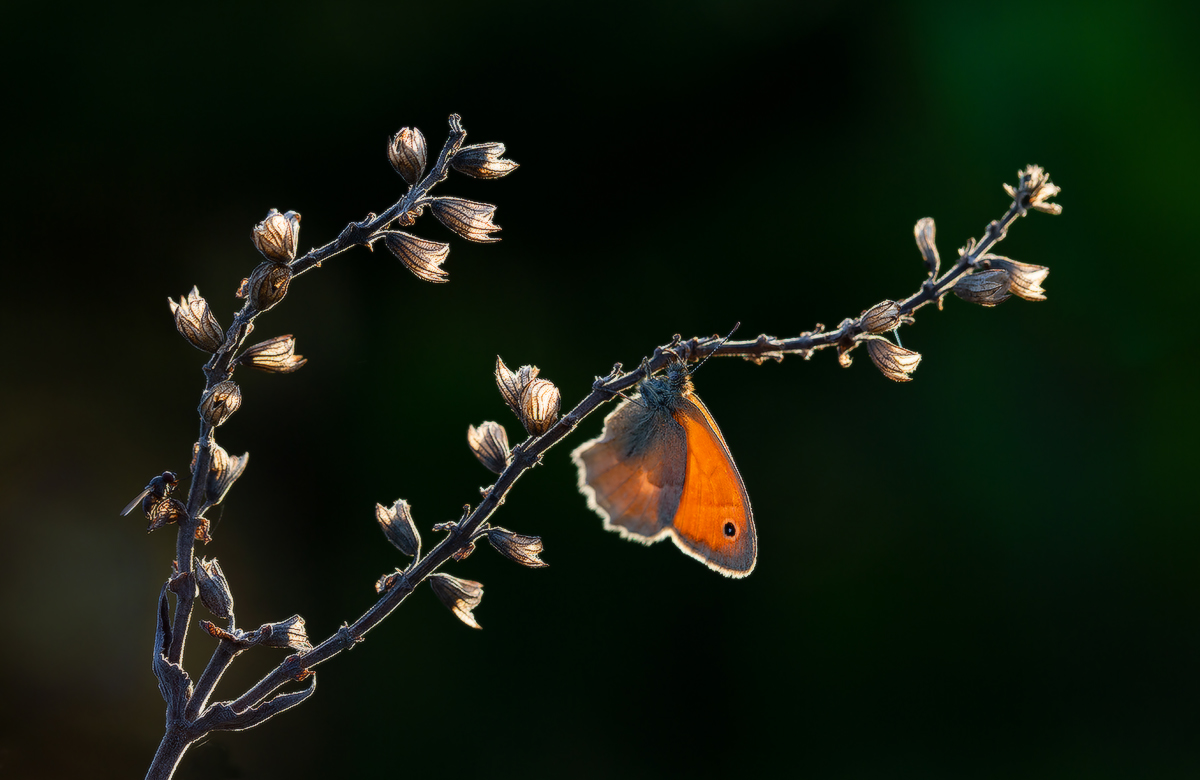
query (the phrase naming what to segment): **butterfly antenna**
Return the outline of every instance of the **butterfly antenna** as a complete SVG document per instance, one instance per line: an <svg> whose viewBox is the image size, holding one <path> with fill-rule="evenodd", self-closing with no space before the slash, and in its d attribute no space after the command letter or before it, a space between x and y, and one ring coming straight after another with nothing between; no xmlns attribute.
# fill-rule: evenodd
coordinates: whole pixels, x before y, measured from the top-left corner
<svg viewBox="0 0 1200 780"><path fill-rule="evenodd" d="M740 326L740 321L735 323L735 324L731 330L716 346L713 350L688 371L688 375L695 373L707 360L713 356L720 347L730 339Z"/></svg>

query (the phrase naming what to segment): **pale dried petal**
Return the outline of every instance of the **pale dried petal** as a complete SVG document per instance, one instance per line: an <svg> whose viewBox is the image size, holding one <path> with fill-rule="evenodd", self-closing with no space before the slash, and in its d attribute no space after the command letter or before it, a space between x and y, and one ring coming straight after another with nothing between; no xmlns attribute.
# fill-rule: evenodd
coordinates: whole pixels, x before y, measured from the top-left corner
<svg viewBox="0 0 1200 780"><path fill-rule="evenodd" d="M290 335L283 335L257 344L246 349L238 359L240 364L271 373L290 373L297 370L306 363L306 359L294 353L296 340Z"/></svg>
<svg viewBox="0 0 1200 780"><path fill-rule="evenodd" d="M463 147L452 157L450 165L457 171L476 178L491 179L502 177L519 167L517 163L501 158L505 151L505 146L501 143L486 143Z"/></svg>
<svg viewBox="0 0 1200 780"><path fill-rule="evenodd" d="M224 423L241 405L241 391L237 384L230 380L226 380L216 385L203 396L198 410L204 420L215 427Z"/></svg>
<svg viewBox="0 0 1200 780"><path fill-rule="evenodd" d="M272 262L286 264L295 259L297 251L300 216L297 212L291 211L281 215L276 209L271 209L266 218L255 226L252 232L252 241L262 254Z"/></svg>
<svg viewBox="0 0 1200 780"><path fill-rule="evenodd" d="M425 138L419 129L406 127L402 129L388 141L388 158L394 168L410 186L414 186L421 178L426 164L427 150Z"/></svg>
<svg viewBox="0 0 1200 780"><path fill-rule="evenodd" d="M389 541L404 554L411 557L419 554L421 543L420 535L415 525L412 515L411 508L407 501L401 499L397 501L389 508L377 503L375 511L377 520Z"/></svg>
<svg viewBox="0 0 1200 780"><path fill-rule="evenodd" d="M307 636L304 619L297 614L286 620L264 626L266 630L260 644L267 647L288 648L300 652L306 652L313 648Z"/></svg>
<svg viewBox="0 0 1200 780"><path fill-rule="evenodd" d="M494 205L457 198L445 197L433 199L430 206L434 216L446 226L464 238L481 243L494 242L500 239L489 234L502 229L491 221L496 208Z"/></svg>
<svg viewBox="0 0 1200 780"><path fill-rule="evenodd" d="M206 301L199 293L195 285L186 297L181 297L178 303L169 298L169 303L177 329L182 336L196 348L209 353L215 353L224 342L224 333Z"/></svg>
<svg viewBox="0 0 1200 780"><path fill-rule="evenodd" d="M224 448L214 444L212 454L206 488L205 508L219 504L224 498L235 481L241 476L248 462L248 453L238 456L229 456Z"/></svg>
<svg viewBox="0 0 1200 780"><path fill-rule="evenodd" d="M532 568L541 568L549 565L539 559L538 555L543 552L543 543L540 537L517 534L506 529L495 527L488 529L486 536L489 542L495 549L506 557L522 565Z"/></svg>
<svg viewBox="0 0 1200 780"><path fill-rule="evenodd" d="M1041 301L1046 299L1045 291L1041 286L1050 271L1044 266L1015 261L1005 257L989 254L982 257L990 267L1001 269L1007 272L1011 278L1010 292L1024 299L1032 301Z"/></svg>
<svg viewBox="0 0 1200 780"><path fill-rule="evenodd" d="M940 259L935 242L935 224L932 218L927 217L919 220L914 227L914 235L919 249L924 259L925 266L931 277L936 277L940 269Z"/></svg>
<svg viewBox="0 0 1200 780"><path fill-rule="evenodd" d="M895 301L884 301L868 309L861 317L861 326L867 333L879 333L895 329L900 324L900 307Z"/></svg>
<svg viewBox="0 0 1200 780"><path fill-rule="evenodd" d="M1038 165L1031 165L1018 172L1019 184L1017 188L1004 184L1005 190L1016 202L1022 213L1028 208L1051 214L1061 214L1063 208L1058 204L1049 203L1048 200L1059 194L1062 189L1050 181L1048 173Z"/></svg>
<svg viewBox="0 0 1200 780"><path fill-rule="evenodd" d="M265 262L256 267L246 284L248 298L252 306L260 312L265 312L280 302L286 294L292 277L292 271L290 267L269 262Z"/></svg>
<svg viewBox="0 0 1200 780"><path fill-rule="evenodd" d="M534 379L523 389L521 397L521 419L528 432L533 435L545 434L557 421L561 402L561 393L553 383L544 379Z"/></svg>
<svg viewBox="0 0 1200 780"><path fill-rule="evenodd" d="M961 277L953 287L953 292L961 299L988 307L995 306L1010 297L1009 289L1011 284L1011 278L1007 271L1000 269L989 269Z"/></svg>
<svg viewBox="0 0 1200 780"><path fill-rule="evenodd" d="M446 282L448 274L439 267L446 260L449 250L449 244L426 240L401 231L385 231L384 236L385 245L415 275L422 280L435 283Z"/></svg>
<svg viewBox="0 0 1200 780"><path fill-rule="evenodd" d="M229 618L233 613L233 598L227 581L217 560L194 559L194 568L201 601L210 612L220 618Z"/></svg>
<svg viewBox="0 0 1200 780"><path fill-rule="evenodd" d="M482 597L482 584L476 581L460 579L444 573L436 573L430 576L430 583L434 592L442 603L454 612L459 619L469 626L477 629L481 627L473 617L473 609L479 605Z"/></svg>
<svg viewBox="0 0 1200 780"><path fill-rule="evenodd" d="M469 425L468 432L468 443L470 448L479 461L492 472L500 474L506 467L510 451L506 430L499 423L489 421L482 423L478 428Z"/></svg>
<svg viewBox="0 0 1200 780"><path fill-rule="evenodd" d="M882 337L874 337L865 341L869 356L876 366L886 377L895 381L902 382L911 380L910 374L916 369L921 359L921 355L914 351L903 348Z"/></svg>

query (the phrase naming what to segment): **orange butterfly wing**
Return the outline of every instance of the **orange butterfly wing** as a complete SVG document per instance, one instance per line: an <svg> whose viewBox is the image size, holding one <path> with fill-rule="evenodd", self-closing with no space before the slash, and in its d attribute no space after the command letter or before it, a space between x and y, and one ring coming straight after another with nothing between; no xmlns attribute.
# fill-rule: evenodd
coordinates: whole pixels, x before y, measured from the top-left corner
<svg viewBox="0 0 1200 780"><path fill-rule="evenodd" d="M671 526L675 543L681 550L726 576L741 577L748 575L755 568L757 549L756 536L748 494L717 425L697 396L689 393L672 416L685 429L687 442L686 476L681 498Z"/></svg>
<svg viewBox="0 0 1200 780"><path fill-rule="evenodd" d="M664 537L683 488L686 444L684 432L666 413L657 414L643 407L625 401L606 418L602 436L584 443L571 454L579 470L579 488L589 500L589 506L603 516L606 529L619 531L623 537L649 544Z"/></svg>

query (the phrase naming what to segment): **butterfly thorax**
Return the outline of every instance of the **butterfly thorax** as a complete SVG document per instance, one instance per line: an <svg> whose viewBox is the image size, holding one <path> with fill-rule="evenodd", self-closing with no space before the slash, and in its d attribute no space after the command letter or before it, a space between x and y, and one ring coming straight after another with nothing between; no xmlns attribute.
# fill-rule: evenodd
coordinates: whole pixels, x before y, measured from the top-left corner
<svg viewBox="0 0 1200 780"><path fill-rule="evenodd" d="M681 363L670 363L665 376L647 378L641 383L640 390L641 399L650 409L662 409L673 411L681 406L682 399L693 392L693 385L685 365Z"/></svg>

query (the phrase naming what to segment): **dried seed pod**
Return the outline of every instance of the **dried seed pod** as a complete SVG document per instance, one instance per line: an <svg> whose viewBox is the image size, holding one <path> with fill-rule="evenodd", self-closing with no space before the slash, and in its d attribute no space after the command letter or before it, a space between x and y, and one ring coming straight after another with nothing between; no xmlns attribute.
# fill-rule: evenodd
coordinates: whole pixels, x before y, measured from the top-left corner
<svg viewBox="0 0 1200 780"><path fill-rule="evenodd" d="M260 312L265 312L280 302L285 296L292 277L292 271L290 267L269 262L265 262L256 267L246 284L248 298L252 306Z"/></svg>
<svg viewBox="0 0 1200 780"><path fill-rule="evenodd" d="M499 241L500 239L489 234L502 229L491 221L496 208L494 205L450 197L434 198L430 204L434 216L446 226L464 238L473 241L483 243Z"/></svg>
<svg viewBox="0 0 1200 780"><path fill-rule="evenodd" d="M233 613L233 598L227 581L217 560L194 559L194 568L201 601L210 612L220 618L230 618Z"/></svg>
<svg viewBox="0 0 1200 780"><path fill-rule="evenodd" d="M539 559L538 555L543 551L543 543L540 537L517 534L506 529L492 526L487 532L487 538L490 544L499 552L506 557L522 565L532 568L541 568L549 565Z"/></svg>
<svg viewBox="0 0 1200 780"><path fill-rule="evenodd" d="M299 355L295 355L295 338L289 334L270 339L247 348L238 358L238 363L263 371L274 373L293 373L306 363L306 359Z"/></svg>
<svg viewBox="0 0 1200 780"><path fill-rule="evenodd" d="M454 612L461 621L474 628L481 628L473 616L473 609L479 605L482 597L482 584L476 581L460 579L444 573L435 573L429 578L432 589L442 603Z"/></svg>
<svg viewBox="0 0 1200 780"><path fill-rule="evenodd" d="M214 427L221 425L241 406L241 390L231 379L219 383L205 393L198 408L199 413L204 420Z"/></svg>
<svg viewBox="0 0 1200 780"><path fill-rule="evenodd" d="M187 518L187 511L185 505L176 499L171 498L159 501L153 505L148 515L149 521L147 529L148 533L169 524L177 523Z"/></svg>
<svg viewBox="0 0 1200 780"><path fill-rule="evenodd" d="M861 317L861 326L865 332L874 334L894 330L900 323L900 307L895 301L884 301L868 309Z"/></svg>
<svg viewBox="0 0 1200 780"><path fill-rule="evenodd" d="M1019 262L998 255L986 254L982 259L992 268L1002 269L1008 273L1011 278L1010 292L1026 300L1035 301L1042 301L1046 299L1045 292L1041 285L1049 273L1049 269L1044 266Z"/></svg>
<svg viewBox="0 0 1200 780"><path fill-rule="evenodd" d="M1007 184L1003 185L1005 191L1017 203L1023 214L1028 207L1042 212L1056 215L1062 213L1062 205L1046 202L1061 192L1061 188L1051 182L1048 174L1040 166L1031 165L1018 172L1019 184L1017 188Z"/></svg>
<svg viewBox="0 0 1200 780"><path fill-rule="evenodd" d="M269 260L275 263L286 264L295 259L297 251L300 216L297 212L291 211L281 215L276 209L271 209L266 218L255 226L252 232L252 240L257 249Z"/></svg>
<svg viewBox="0 0 1200 780"><path fill-rule="evenodd" d="M935 242L935 224L932 218L927 217L919 220L914 227L914 235L919 249L924 259L926 269L931 277L936 277L940 269L940 259Z"/></svg>
<svg viewBox="0 0 1200 780"><path fill-rule="evenodd" d="M469 425L468 432L468 443L470 448L479 461L492 472L499 474L504 470L511 452L508 441L506 430L499 423L489 421L482 423L478 428Z"/></svg>
<svg viewBox="0 0 1200 780"><path fill-rule="evenodd" d="M561 400L561 393L553 383L544 379L533 379L523 389L521 399L521 419L528 432L533 435L545 434L557 421Z"/></svg>
<svg viewBox="0 0 1200 780"><path fill-rule="evenodd" d="M313 648L307 636L304 620L297 614L285 620L263 626L266 630L260 644L268 647L289 648L298 652L306 652Z"/></svg>
<svg viewBox="0 0 1200 780"><path fill-rule="evenodd" d="M426 240L401 231L384 231L384 241L389 250L415 275L422 280L436 283L448 281L446 272L439 267L446 260L449 250L449 244Z"/></svg>
<svg viewBox="0 0 1200 780"><path fill-rule="evenodd" d="M510 160L500 159L506 150L504 144L493 142L462 147L451 159L450 165L461 173L480 179L491 179L503 177L517 168L518 164Z"/></svg>
<svg viewBox="0 0 1200 780"><path fill-rule="evenodd" d="M963 300L989 307L995 306L1008 298L1012 278L1007 271L1000 269L991 269L973 273L960 278L952 289L955 294Z"/></svg>
<svg viewBox="0 0 1200 780"><path fill-rule="evenodd" d="M898 382L911 381L912 377L907 376L916 369L921 359L921 355L914 351L903 348L882 337L873 337L865 341L869 356L879 370L888 378Z"/></svg>
<svg viewBox="0 0 1200 780"><path fill-rule="evenodd" d="M188 342L198 349L210 353L216 352L224 342L224 333L212 312L207 302L199 293L197 287L193 286L186 298L181 297L178 303L168 298L169 304L178 331Z"/></svg>
<svg viewBox="0 0 1200 780"><path fill-rule="evenodd" d="M410 506L407 501L399 499L389 508L377 503L375 511L377 520L389 541L404 554L411 557L420 554L421 540L413 519Z"/></svg>
<svg viewBox="0 0 1200 780"><path fill-rule="evenodd" d="M499 356L497 356L495 375L496 381L504 400L509 407L518 417L522 417L521 406L522 392L529 383L538 376L539 370L536 366L526 365L521 367L518 372L510 371Z"/></svg>
<svg viewBox="0 0 1200 780"><path fill-rule="evenodd" d="M388 148L388 158L394 168L410 186L416 185L423 175L427 157L427 150L425 138L419 129L406 127L401 129L396 135L389 139Z"/></svg>
<svg viewBox="0 0 1200 780"><path fill-rule="evenodd" d="M206 508L219 504L224 498L235 481L241 476L248 462L248 453L238 456L230 456L223 447L214 444L208 473L204 506ZM195 454L193 460L193 473L194 471Z"/></svg>

